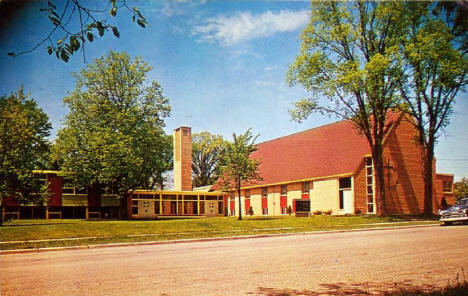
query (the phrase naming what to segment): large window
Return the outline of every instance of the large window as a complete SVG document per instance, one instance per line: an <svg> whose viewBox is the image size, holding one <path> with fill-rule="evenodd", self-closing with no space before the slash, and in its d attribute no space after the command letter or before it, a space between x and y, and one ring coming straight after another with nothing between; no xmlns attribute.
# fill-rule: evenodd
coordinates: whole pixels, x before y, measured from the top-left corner
<svg viewBox="0 0 468 296"><path fill-rule="evenodd" d="M374 174L373 161L371 157L367 157L366 160L366 181L367 191L366 189L367 195L367 213L375 213L374 200Z"/></svg>
<svg viewBox="0 0 468 296"><path fill-rule="evenodd" d="M296 207L296 212L310 212L310 200L306 199L297 199L296 201L295 199Z"/></svg>
<svg viewBox="0 0 468 296"><path fill-rule="evenodd" d="M310 182L303 182L302 185L302 193L305 194L309 194L310 188Z"/></svg>

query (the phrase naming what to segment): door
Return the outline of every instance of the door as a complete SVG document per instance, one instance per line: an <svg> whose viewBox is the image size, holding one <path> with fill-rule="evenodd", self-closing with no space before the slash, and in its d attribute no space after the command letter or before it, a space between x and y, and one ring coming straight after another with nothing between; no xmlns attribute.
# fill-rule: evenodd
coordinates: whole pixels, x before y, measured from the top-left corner
<svg viewBox="0 0 468 296"><path fill-rule="evenodd" d="M349 188L349 190L343 190L343 211L347 214L351 214L354 212L353 207L352 192Z"/></svg>

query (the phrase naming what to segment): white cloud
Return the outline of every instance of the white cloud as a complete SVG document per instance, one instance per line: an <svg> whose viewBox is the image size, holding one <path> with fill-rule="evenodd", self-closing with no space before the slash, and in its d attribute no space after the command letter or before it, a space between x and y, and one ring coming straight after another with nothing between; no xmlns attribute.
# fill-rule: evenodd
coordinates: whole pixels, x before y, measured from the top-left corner
<svg viewBox="0 0 468 296"><path fill-rule="evenodd" d="M205 40L211 42L218 42L224 46L230 46L235 44L253 39L270 36L278 32L289 32L305 26L309 20L309 14L308 10L293 11L287 10L283 10L278 12L269 11L263 14L253 15L249 12L243 12L231 17L221 16L207 19L205 24L196 26L192 30L192 34L199 35L201 40Z"/></svg>

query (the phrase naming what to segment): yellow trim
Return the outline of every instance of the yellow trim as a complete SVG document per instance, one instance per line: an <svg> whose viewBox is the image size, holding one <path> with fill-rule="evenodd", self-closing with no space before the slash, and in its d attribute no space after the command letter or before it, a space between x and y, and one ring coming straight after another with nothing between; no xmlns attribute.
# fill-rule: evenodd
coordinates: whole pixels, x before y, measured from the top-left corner
<svg viewBox="0 0 468 296"><path fill-rule="evenodd" d="M449 176L454 177L454 174L444 173L436 173L436 177L438 175L445 176Z"/></svg>
<svg viewBox="0 0 468 296"><path fill-rule="evenodd" d="M183 196L190 195L196 195L202 192L188 191L179 191L159 190L145 190L139 189L132 192L130 193L135 194L152 194L173 195L185 195ZM224 195L224 193L220 191L215 191L211 192L203 192L203 195L212 196L217 196Z"/></svg>
<svg viewBox="0 0 468 296"><path fill-rule="evenodd" d="M34 170L31 172L41 174L55 174L59 175L60 174L65 174L61 171L51 170Z"/></svg>
<svg viewBox="0 0 468 296"><path fill-rule="evenodd" d="M332 178L345 177L349 177L354 175L354 173L344 173L342 174L333 175L327 176L310 178L288 181L272 183L265 184L259 185L255 185L251 186L241 187L241 189L250 189L264 187L270 186L274 186L288 184L304 182L311 181L326 179Z"/></svg>

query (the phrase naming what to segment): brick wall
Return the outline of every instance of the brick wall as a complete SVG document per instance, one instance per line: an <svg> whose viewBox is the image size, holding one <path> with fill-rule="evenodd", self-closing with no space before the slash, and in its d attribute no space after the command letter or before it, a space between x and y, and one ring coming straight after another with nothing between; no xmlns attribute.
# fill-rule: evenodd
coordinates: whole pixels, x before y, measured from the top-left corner
<svg viewBox="0 0 468 296"><path fill-rule="evenodd" d="M47 206L53 207L57 207L62 206L62 187L63 183L62 178L56 175L52 174L47 174L47 179L49 192L50 196L48 198L47 202Z"/></svg>
<svg viewBox="0 0 468 296"><path fill-rule="evenodd" d="M448 205L452 205L455 204L455 198L453 190L453 185L454 177L453 175L443 174L436 174L436 176L434 182L434 193L436 197L434 200L434 205L433 207L435 211L441 208L441 202L442 198L445 198ZM451 182L452 186L450 191L448 190L444 190L444 181L447 182Z"/></svg>
<svg viewBox="0 0 468 296"><path fill-rule="evenodd" d="M399 122L397 122L386 139L384 151L385 178L387 189L387 197L386 206L388 214L415 214L424 212L424 192L422 150L421 146L417 142L417 133L413 126L406 118L402 118Z"/></svg>
<svg viewBox="0 0 468 296"><path fill-rule="evenodd" d="M191 131L191 127L181 127L174 130L174 190L181 191L192 191L192 154Z"/></svg>
<svg viewBox="0 0 468 296"><path fill-rule="evenodd" d="M367 212L367 192L366 173L366 169L365 160L364 157L354 177L354 207L355 213L366 214Z"/></svg>

